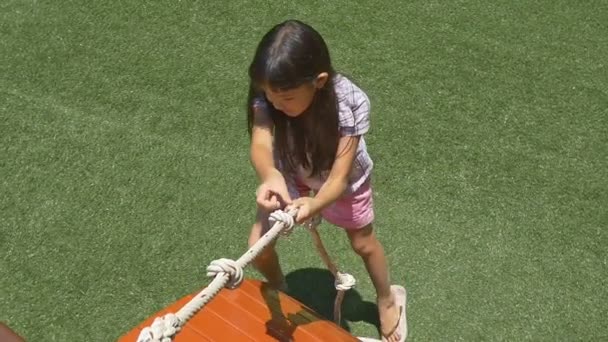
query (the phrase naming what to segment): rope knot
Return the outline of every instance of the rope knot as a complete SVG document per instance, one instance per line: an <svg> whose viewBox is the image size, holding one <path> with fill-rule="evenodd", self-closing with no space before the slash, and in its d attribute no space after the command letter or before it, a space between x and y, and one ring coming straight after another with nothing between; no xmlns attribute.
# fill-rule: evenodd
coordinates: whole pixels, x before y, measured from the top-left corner
<svg viewBox="0 0 608 342"><path fill-rule="evenodd" d="M236 261L229 259L223 258L212 261L207 268L207 277L215 277L219 273L226 273L229 277L228 283L226 285L227 288L234 289L238 287L242 283L244 275L243 274L243 268L238 265Z"/></svg>
<svg viewBox="0 0 608 342"><path fill-rule="evenodd" d="M181 328L181 323L179 319L173 313L169 313L162 317L157 317L151 326L146 328L142 330L138 338L137 342L171 342L171 337L175 335Z"/></svg>
<svg viewBox="0 0 608 342"><path fill-rule="evenodd" d="M337 272L335 282L335 286L336 290L341 291L346 291L351 289L356 285L356 281L354 277L351 275L347 273Z"/></svg>
<svg viewBox="0 0 608 342"><path fill-rule="evenodd" d="M276 222L280 222L284 224L284 229L280 232L284 235L288 235L292 232L295 222L293 216L288 213L281 210L276 210L269 215L269 221L271 228Z"/></svg>

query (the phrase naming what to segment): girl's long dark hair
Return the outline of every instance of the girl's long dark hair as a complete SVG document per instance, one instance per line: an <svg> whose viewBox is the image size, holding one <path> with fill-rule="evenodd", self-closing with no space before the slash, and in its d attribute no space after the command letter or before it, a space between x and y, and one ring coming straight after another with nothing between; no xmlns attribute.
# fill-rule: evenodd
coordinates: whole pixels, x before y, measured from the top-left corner
<svg viewBox="0 0 608 342"><path fill-rule="evenodd" d="M300 164L311 171L311 176L318 176L321 172L329 170L334 162L340 136L339 128L338 104L334 87L335 72L332 67L328 49L320 34L308 25L296 20L290 20L273 27L262 39L258 46L249 69L250 83L247 109L248 131L251 136L254 114L253 105L256 98L262 98L274 123L274 146L286 172L293 173ZM322 71L328 73L328 80L322 88L317 89L311 105L305 112L294 118L286 115L272 106L265 98L261 86L267 86L277 91L282 91L296 88L308 82L313 82Z"/></svg>

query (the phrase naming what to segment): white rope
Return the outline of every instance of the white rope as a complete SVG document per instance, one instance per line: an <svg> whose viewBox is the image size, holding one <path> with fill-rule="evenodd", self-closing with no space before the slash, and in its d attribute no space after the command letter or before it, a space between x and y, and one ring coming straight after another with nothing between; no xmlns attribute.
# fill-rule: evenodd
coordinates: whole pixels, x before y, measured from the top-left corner
<svg viewBox="0 0 608 342"><path fill-rule="evenodd" d="M278 222L282 223L286 226L279 232L284 235L288 235L292 232L295 223L294 218L297 209L294 209L288 213L281 210L277 210L270 214L269 219L269 223L272 227ZM293 211L293 215L291 214Z"/></svg>
<svg viewBox="0 0 608 342"><path fill-rule="evenodd" d="M229 277L228 281L225 287L232 289L236 288L242 283L243 279L243 268L238 265L234 260L222 258L222 259L213 260L207 268L207 277L214 277L221 273L226 273Z"/></svg>
<svg viewBox="0 0 608 342"><path fill-rule="evenodd" d="M338 271L334 274L335 280L335 287L337 291L336 297L334 303L334 322L339 325L341 324L341 318L342 320L341 311L342 302L346 293L345 292L351 289L355 286L356 282L355 278L352 275Z"/></svg>
<svg viewBox="0 0 608 342"><path fill-rule="evenodd" d="M293 230L294 222L294 217L297 212L297 209L292 209L287 212L280 210L271 213L269 220L271 224L271 229L265 234L244 254L237 260L224 259L214 260L207 268L207 276L215 277L211 283L191 300L175 314L169 313L162 317L157 317L151 326L143 329L138 337L137 342L171 342L172 337L180 330L193 315L201 309L224 287L234 288L239 286L243 279L243 268L252 262L262 251L266 247L277 238L280 233L288 234Z"/></svg>
<svg viewBox="0 0 608 342"><path fill-rule="evenodd" d="M335 278L335 286L336 290L341 291L346 291L352 289L356 284L356 279L351 274L340 272L338 271Z"/></svg>
<svg viewBox="0 0 608 342"><path fill-rule="evenodd" d="M341 308L343 299L345 295L345 292L351 289L356 285L356 281L354 277L348 273L340 272L331 259L325 248L318 232L317 227L321 222L320 217L314 217L308 224L309 232L310 232L317 250L327 267L334 277L334 285L337 291L334 303L334 322L339 325L341 324Z"/></svg>

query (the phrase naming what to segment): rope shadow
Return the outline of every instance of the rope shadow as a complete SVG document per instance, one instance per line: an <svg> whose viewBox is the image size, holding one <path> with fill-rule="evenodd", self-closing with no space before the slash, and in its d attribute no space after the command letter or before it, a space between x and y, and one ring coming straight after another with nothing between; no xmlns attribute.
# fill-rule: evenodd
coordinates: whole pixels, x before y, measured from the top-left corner
<svg viewBox="0 0 608 342"><path fill-rule="evenodd" d="M301 310L295 313L291 312L285 315L281 307L281 301L278 290L271 287L266 283L263 283L260 289L263 298L271 314L271 318L265 323L266 329L266 334L274 338L278 341L285 342L293 341L293 335L295 330L300 326L316 322L324 319L324 318L307 310Z"/></svg>
<svg viewBox="0 0 608 342"><path fill-rule="evenodd" d="M324 318L333 322L333 305L337 292L334 286L334 277L327 269L313 268L302 268L285 275L289 289L287 294L310 308ZM373 325L380 332L380 326L377 305L372 302L364 301L359 293L354 288L346 292L342 304L342 319L340 323L341 327L347 331L351 332L348 322L364 322Z"/></svg>

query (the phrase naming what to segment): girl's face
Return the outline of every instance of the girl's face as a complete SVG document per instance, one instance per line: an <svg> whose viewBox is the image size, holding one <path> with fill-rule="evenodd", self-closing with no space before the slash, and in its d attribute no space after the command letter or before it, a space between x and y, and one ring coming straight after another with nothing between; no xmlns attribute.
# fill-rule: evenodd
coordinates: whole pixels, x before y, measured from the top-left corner
<svg viewBox="0 0 608 342"><path fill-rule="evenodd" d="M321 73L313 82L307 83L295 88L283 91L274 91L271 87L267 86L263 87L266 97L272 103L273 107L291 117L296 117L302 114L311 104L314 98L317 89L322 88L327 80L328 74L326 73Z"/></svg>

